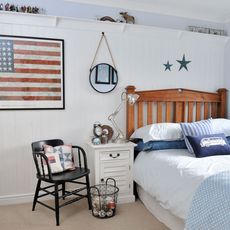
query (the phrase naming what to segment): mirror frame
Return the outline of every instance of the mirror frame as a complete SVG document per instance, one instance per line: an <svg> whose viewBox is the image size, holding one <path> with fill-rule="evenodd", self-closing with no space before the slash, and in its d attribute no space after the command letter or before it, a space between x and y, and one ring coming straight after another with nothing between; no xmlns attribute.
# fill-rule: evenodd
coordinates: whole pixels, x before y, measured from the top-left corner
<svg viewBox="0 0 230 230"><path fill-rule="evenodd" d="M107 63L100 63L94 66L90 69L89 80L90 84L94 90L100 93L104 93L102 94L108 93L114 90L116 87L118 83L118 77L117 70L111 65ZM107 65L109 68L109 72L111 67L113 71L113 75L115 71L116 75L117 80L115 84L114 82L114 87L111 89L107 91L103 92L95 88L95 87L92 82L92 77L91 75L95 68L96 68L100 65ZM108 74L108 80L110 81L106 82L102 82L98 81L98 76L96 72L95 76L95 82L96 84L100 84L109 85L113 83L114 78L110 79L110 71ZM98 69L95 70L98 71Z"/></svg>

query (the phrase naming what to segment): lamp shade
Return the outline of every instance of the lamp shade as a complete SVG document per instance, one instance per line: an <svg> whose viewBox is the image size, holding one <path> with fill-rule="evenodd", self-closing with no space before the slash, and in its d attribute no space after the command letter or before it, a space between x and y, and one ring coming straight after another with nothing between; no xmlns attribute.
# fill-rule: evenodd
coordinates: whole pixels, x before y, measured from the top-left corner
<svg viewBox="0 0 230 230"><path fill-rule="evenodd" d="M139 96L138 94L128 94L127 96L127 100L130 105L136 104L134 103L138 100Z"/></svg>

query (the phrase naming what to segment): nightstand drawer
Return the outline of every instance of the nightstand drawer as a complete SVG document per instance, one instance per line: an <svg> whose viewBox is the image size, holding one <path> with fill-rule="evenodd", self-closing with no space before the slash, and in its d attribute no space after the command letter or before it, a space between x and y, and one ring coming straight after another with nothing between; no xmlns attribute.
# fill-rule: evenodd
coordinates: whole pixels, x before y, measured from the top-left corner
<svg viewBox="0 0 230 230"><path fill-rule="evenodd" d="M100 160L104 161L109 160L118 160L129 159L130 155L130 151L123 151L119 150L117 151L112 151L100 152Z"/></svg>

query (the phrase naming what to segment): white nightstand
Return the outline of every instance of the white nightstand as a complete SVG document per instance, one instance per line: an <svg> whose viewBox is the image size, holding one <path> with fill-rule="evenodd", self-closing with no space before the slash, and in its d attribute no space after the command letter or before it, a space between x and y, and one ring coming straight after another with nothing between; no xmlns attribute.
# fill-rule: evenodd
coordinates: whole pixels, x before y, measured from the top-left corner
<svg viewBox="0 0 230 230"><path fill-rule="evenodd" d="M135 197L133 193L133 172L134 148L135 144L131 142L126 143L118 144L117 143L113 143L97 145L93 145L92 143L88 143L88 153L90 160L89 165L91 172L91 176L92 182L90 183L96 184L100 184L102 179L106 180L109 176L115 179L119 188L118 203L126 203L135 201Z"/></svg>

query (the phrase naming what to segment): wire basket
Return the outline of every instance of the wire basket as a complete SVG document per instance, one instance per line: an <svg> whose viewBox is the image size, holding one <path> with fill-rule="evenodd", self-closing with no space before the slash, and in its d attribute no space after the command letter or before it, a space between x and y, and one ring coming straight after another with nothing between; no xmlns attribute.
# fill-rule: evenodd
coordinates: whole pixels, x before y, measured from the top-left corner
<svg viewBox="0 0 230 230"><path fill-rule="evenodd" d="M90 191L92 206L92 215L99 218L108 218L114 216L116 211L116 206L119 189L116 185L116 181L112 178L107 178L105 183L93 186L90 187ZM113 185L108 183L109 181L113 181Z"/></svg>

